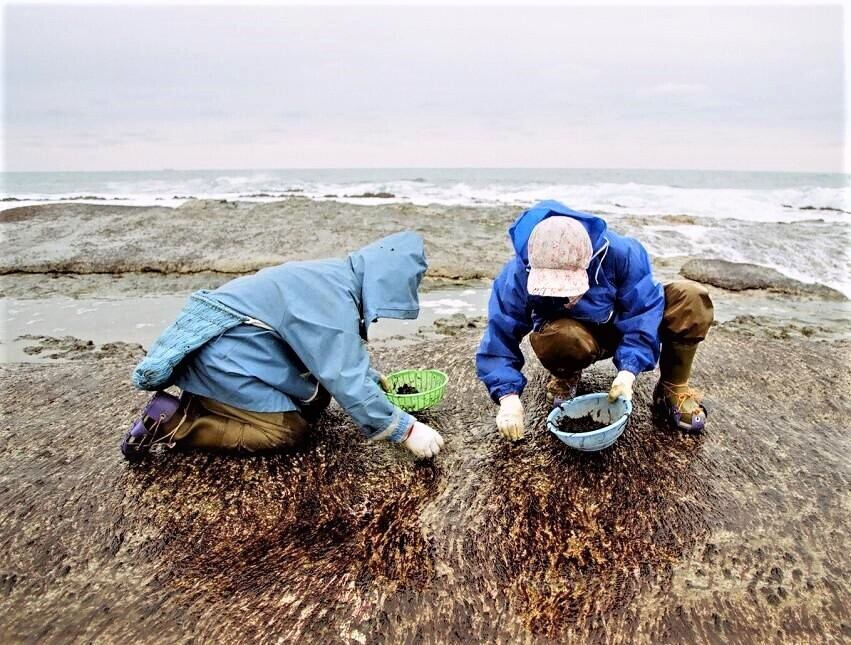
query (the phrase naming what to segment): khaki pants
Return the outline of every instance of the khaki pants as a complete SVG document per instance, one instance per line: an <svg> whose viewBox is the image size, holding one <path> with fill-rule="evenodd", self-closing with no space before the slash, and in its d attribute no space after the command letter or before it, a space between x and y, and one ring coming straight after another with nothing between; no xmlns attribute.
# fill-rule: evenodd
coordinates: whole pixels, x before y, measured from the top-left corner
<svg viewBox="0 0 851 645"><path fill-rule="evenodd" d="M221 451L262 452L296 446L305 440L309 431L308 421L298 412L284 412L268 413L243 410L205 397L192 396L189 404L190 409L186 420L179 428L174 438L181 448Z"/></svg>
<svg viewBox="0 0 851 645"><path fill-rule="evenodd" d="M538 331L530 334L530 344L544 367L556 376L567 376L600 360L612 357L622 337L613 324L596 325L583 323L566 318L549 321ZM675 281L665 286L665 310L659 331L662 344L670 343L692 345L703 341L714 319L714 309L707 289L701 285L690 281Z"/></svg>

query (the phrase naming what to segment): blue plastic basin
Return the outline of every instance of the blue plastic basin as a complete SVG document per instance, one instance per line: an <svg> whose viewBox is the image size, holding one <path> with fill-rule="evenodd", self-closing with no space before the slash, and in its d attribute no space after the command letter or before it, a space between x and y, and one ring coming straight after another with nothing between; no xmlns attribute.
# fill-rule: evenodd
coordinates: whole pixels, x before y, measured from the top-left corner
<svg viewBox="0 0 851 645"><path fill-rule="evenodd" d="M577 450L590 452L602 450L614 444L623 432L632 410L632 403L621 398L612 403L608 402L608 393L595 393L580 396L564 402L549 414L547 420L547 428L567 445ZM588 415L597 422L608 424L600 429L583 433L572 433L559 430L558 425L562 417L581 418Z"/></svg>

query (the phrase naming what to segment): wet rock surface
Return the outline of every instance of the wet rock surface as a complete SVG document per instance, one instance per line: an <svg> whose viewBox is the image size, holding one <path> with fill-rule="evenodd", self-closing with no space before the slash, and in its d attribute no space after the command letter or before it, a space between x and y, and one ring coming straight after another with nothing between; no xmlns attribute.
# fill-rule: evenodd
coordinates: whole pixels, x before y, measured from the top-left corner
<svg viewBox="0 0 851 645"><path fill-rule="evenodd" d="M138 343L115 342L105 343L98 346L91 340L80 339L72 336L55 337L40 335L24 335L15 339L19 341L25 341L27 345L22 351L26 354L50 359L67 360L80 360L90 358L99 360L120 358L133 359L141 358L145 352L144 348Z"/></svg>
<svg viewBox="0 0 851 645"><path fill-rule="evenodd" d="M429 276L468 280L489 278L499 270L510 247L504 232L517 213L516 207L487 208L398 205L367 206L334 202L316 202L303 197L292 197L271 203L233 202L222 200L189 200L178 208L66 203L19 207L0 212L0 228L4 237L4 252L0 258L0 273L116 274L129 273L191 274L200 272L243 274L290 260L336 257L365 245L382 236L407 229L421 231L429 249Z"/></svg>
<svg viewBox="0 0 851 645"><path fill-rule="evenodd" d="M487 316L468 316L462 313L456 313L436 320L433 323L436 333L443 335L452 336L474 329L484 329L487 323Z"/></svg>
<svg viewBox="0 0 851 645"><path fill-rule="evenodd" d="M353 198L376 198L387 199L396 198L395 194L387 192L381 191L383 192L365 192L360 194L352 195L347 195L344 197Z"/></svg>
<svg viewBox="0 0 851 645"><path fill-rule="evenodd" d="M199 289L214 289L238 276L234 274L205 272L182 274L177 273L167 274L147 272L107 273L12 273L0 274L0 298L41 299L60 297L75 298L98 298L121 297L131 295L141 295L145 296L163 294L190 293Z"/></svg>
<svg viewBox="0 0 851 645"><path fill-rule="evenodd" d="M756 289L763 289L777 293L846 301L846 296L840 292L824 285L805 283L788 277L771 268L752 264L731 262L718 259L692 259L685 263L680 270L681 275L689 279L728 290L737 291Z"/></svg>
<svg viewBox="0 0 851 645"><path fill-rule="evenodd" d="M197 273L167 273L145 272L103 273L0 273L0 298L41 299L60 297L67 298L116 298L132 296L149 296L183 294L187 295L199 289L214 289L243 274L218 273L210 271L202 271ZM421 285L421 294L435 289L461 285L488 288L490 282L477 280L462 280L426 277Z"/></svg>
<svg viewBox="0 0 851 645"><path fill-rule="evenodd" d="M741 336L758 337L765 337L778 339L801 338L814 338L818 339L831 337L836 331L835 327L823 325L802 323L798 321L780 320L774 317L747 315L739 315L728 321L718 324L726 330L738 332Z"/></svg>
<svg viewBox="0 0 851 645"><path fill-rule="evenodd" d="M5 242L0 259L0 295L10 298L145 296L214 288L235 277L290 260L338 257L383 235L410 228L423 234L430 259L426 283L461 284L490 280L501 269L511 250L506 231L523 205L465 207L395 203L368 205L313 200L291 195L269 203L191 199L177 208L128 206L118 203L85 204L65 202L0 210L0 234ZM712 225L690 214L653 216L619 215L608 222L615 231L641 239L649 249L665 249L653 258L654 275L664 283L678 278L679 269L685 262L691 267L715 266L692 279L717 281L735 289L769 289L816 298L842 298L829 288L796 282L752 264L759 275L735 281L710 260L689 261L690 238L678 226L700 225L706 248L728 244L735 221ZM818 226L818 236L826 245L820 254L826 258L841 256L847 244L842 231L828 223L808 224L805 235L787 223L758 223L760 233L754 241L754 257L775 258L779 239L791 256L811 252L811 226ZM738 295L736 291L725 291L725 298ZM678 248L684 255L669 255Z"/></svg>
<svg viewBox="0 0 851 645"><path fill-rule="evenodd" d="M849 634L851 442L847 432L849 377L846 361L850 343L746 338L717 327L700 350L695 381L709 393L712 410L705 435L694 437L654 426L648 407L655 378L645 374L637 380L634 415L614 448L593 455L571 451L545 430L544 372L533 358L527 367L527 439L512 445L501 440L492 423L495 410L474 375L473 357L478 331L404 348L378 351L376 366L387 372L407 366L412 355L450 375L445 401L422 418L445 434L446 448L434 462L417 462L392 445L366 443L336 406L322 416L308 445L287 454L247 457L169 453L132 468L122 461L116 443L147 396L128 387L133 361L120 357L40 365L18 364L0 368L3 410L0 431L0 637L5 642L131 641L326 642L705 642L838 641ZM615 370L606 362L586 372L581 391L606 390Z"/></svg>

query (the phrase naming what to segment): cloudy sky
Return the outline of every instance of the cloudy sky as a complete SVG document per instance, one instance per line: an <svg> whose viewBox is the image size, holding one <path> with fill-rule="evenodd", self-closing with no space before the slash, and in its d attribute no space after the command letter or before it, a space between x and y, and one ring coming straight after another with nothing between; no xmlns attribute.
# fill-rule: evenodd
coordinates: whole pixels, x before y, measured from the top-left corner
<svg viewBox="0 0 851 645"><path fill-rule="evenodd" d="M329 7L7 6L4 23L5 70L3 131L6 170L123 170L174 168L445 167L471 166L657 168L842 171L844 114L843 23L842 7L462 7Z"/></svg>

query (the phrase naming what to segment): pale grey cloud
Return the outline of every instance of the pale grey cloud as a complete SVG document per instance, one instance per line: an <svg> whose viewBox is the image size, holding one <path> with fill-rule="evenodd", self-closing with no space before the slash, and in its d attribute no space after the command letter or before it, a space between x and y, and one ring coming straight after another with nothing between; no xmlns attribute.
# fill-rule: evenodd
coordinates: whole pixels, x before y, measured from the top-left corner
<svg viewBox="0 0 851 645"><path fill-rule="evenodd" d="M660 95L667 96L689 96L702 95L707 93L711 90L707 85L699 83L678 83L668 82L641 89L639 95L650 96Z"/></svg>
<svg viewBox="0 0 851 645"><path fill-rule="evenodd" d="M842 12L840 7L298 7L40 7L10 6L5 15L5 120L6 166L10 169L98 169L321 166L608 166L841 170L844 140Z"/></svg>

